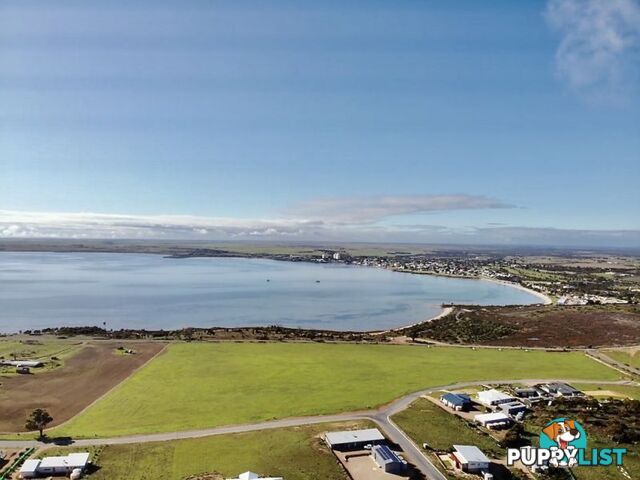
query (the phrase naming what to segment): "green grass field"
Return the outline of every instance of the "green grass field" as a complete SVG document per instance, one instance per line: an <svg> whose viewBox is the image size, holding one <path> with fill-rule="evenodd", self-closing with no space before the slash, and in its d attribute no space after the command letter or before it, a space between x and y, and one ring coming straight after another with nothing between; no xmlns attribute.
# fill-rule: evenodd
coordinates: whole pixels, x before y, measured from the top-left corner
<svg viewBox="0 0 640 480"><path fill-rule="evenodd" d="M422 398L412 404L408 409L396 415L391 419L417 444L421 445L426 442L435 450L450 450L453 444L465 444L478 446L485 454L495 457L503 456L505 452L493 438L475 428L471 428L464 420L446 411L429 400Z"/></svg>
<svg viewBox="0 0 640 480"><path fill-rule="evenodd" d="M628 350L603 350L602 352L606 355L613 359L631 366L636 368L640 368L640 350L635 352Z"/></svg>
<svg viewBox="0 0 640 480"><path fill-rule="evenodd" d="M260 421L293 416L336 413L378 406L407 393L431 386L445 385L458 381L530 378L578 378L602 380L617 379L619 374L579 353L550 353L538 351L502 350L378 345L277 343L255 344L227 344L194 343L171 345L166 352L133 376L84 413L51 433L80 437L109 436L183 430Z"/></svg>
<svg viewBox="0 0 640 480"><path fill-rule="evenodd" d="M324 431L345 429L353 427L370 428L369 424L329 424L286 429L281 429L167 442L99 447L91 450L92 456L99 469L88 477L92 480L182 480L192 475L217 472L228 478L248 470L264 475L282 476L288 480L347 480L346 476L333 455L319 438ZM66 449L43 451L43 455L61 452L68 453Z"/></svg>
<svg viewBox="0 0 640 480"><path fill-rule="evenodd" d="M28 343L11 339L0 340L0 356L12 361L14 357L19 360L32 359L37 359L46 360L52 356L62 356L70 352L78 349L81 342L72 342L47 339L45 341L31 340L35 343Z"/></svg>
<svg viewBox="0 0 640 480"><path fill-rule="evenodd" d="M587 384L573 383L574 387L586 392L595 392L602 391L602 394L593 394L594 397L599 398L608 398L610 395L604 392L613 392L633 399L640 400L640 387L636 386L620 385L607 385Z"/></svg>
<svg viewBox="0 0 640 480"><path fill-rule="evenodd" d="M31 369L31 372L35 374L42 373L62 366L65 360L78 352L82 346L81 342L71 342L48 338L42 340L30 340L26 343L23 341L11 339L0 339L0 359L11 360L40 360L46 362L44 367ZM15 375L15 367L0 367L0 374L5 375ZM50 357L56 357L58 360L52 361Z"/></svg>

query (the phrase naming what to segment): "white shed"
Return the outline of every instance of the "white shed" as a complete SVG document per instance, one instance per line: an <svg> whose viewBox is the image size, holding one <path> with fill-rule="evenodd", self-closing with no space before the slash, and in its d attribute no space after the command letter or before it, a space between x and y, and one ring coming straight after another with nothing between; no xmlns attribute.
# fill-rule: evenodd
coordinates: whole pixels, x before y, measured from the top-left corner
<svg viewBox="0 0 640 480"><path fill-rule="evenodd" d="M474 419L476 422L487 428L500 428L507 427L511 425L512 421L510 417L504 413L496 412L497 413L480 414L475 416Z"/></svg>
<svg viewBox="0 0 640 480"><path fill-rule="evenodd" d="M493 407L504 403L508 403L518 400L512 396L498 390L494 389L488 390L477 392L478 402L488 407Z"/></svg>
<svg viewBox="0 0 640 480"><path fill-rule="evenodd" d="M488 471L491 462L487 456L476 446L464 445L453 445L454 451L452 454L456 463L456 467L466 472L475 473L484 472Z"/></svg>
<svg viewBox="0 0 640 480"><path fill-rule="evenodd" d="M20 477L24 479L35 478L38 476L38 467L41 461L37 459L29 459L24 462L19 471Z"/></svg>

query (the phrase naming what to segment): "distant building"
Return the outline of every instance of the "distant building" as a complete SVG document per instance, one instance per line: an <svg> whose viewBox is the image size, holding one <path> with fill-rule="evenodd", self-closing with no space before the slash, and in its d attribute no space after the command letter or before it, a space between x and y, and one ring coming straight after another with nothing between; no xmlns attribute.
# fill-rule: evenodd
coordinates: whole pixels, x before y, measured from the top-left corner
<svg viewBox="0 0 640 480"><path fill-rule="evenodd" d="M470 473L481 473L488 472L491 461L478 447L467 445L453 445L454 451L451 455L457 469Z"/></svg>
<svg viewBox="0 0 640 480"><path fill-rule="evenodd" d="M505 403L498 405L499 410L513 417L514 417L520 413L524 413L527 409L526 405L518 401L513 402Z"/></svg>
<svg viewBox="0 0 640 480"><path fill-rule="evenodd" d="M583 396L584 394L580 391L569 385L565 383L548 383L546 384L537 385L539 389L551 395L558 397L570 397Z"/></svg>
<svg viewBox="0 0 640 480"><path fill-rule="evenodd" d="M514 397L503 392L499 391L495 389L489 389L491 390L481 391L477 393L479 403L480 403L488 407L494 407L501 404L516 401Z"/></svg>
<svg viewBox="0 0 640 480"><path fill-rule="evenodd" d="M22 479L35 478L43 476L60 475L71 476L78 479L85 470L89 463L90 454L86 452L82 453L73 453L66 456L60 456L46 457L42 459L30 459L24 462L19 472Z"/></svg>
<svg viewBox="0 0 640 480"><path fill-rule="evenodd" d="M514 390L515 394L518 398L535 399L540 397L540 391L534 388L517 388Z"/></svg>
<svg viewBox="0 0 640 480"><path fill-rule="evenodd" d="M496 413L480 414L475 416L474 421L487 428L497 429L509 427L513 422L511 418L507 414L500 412L494 412Z"/></svg>
<svg viewBox="0 0 640 480"><path fill-rule="evenodd" d="M332 258L335 260L340 260L342 257L340 252L335 252L334 254L333 252Z"/></svg>
<svg viewBox="0 0 640 480"><path fill-rule="evenodd" d="M0 360L0 365L20 367L24 367L35 368L43 366L43 362L39 361L25 360L10 360L12 361L4 360Z"/></svg>
<svg viewBox="0 0 640 480"><path fill-rule="evenodd" d="M466 394L446 393L440 397L440 401L445 405L457 411L469 410L472 404L470 397Z"/></svg>
<svg viewBox="0 0 640 480"><path fill-rule="evenodd" d="M385 441L385 438L379 430L375 428L371 429L334 432L327 432L324 437L325 441L330 448L337 450L355 450L362 449L366 446L379 444Z"/></svg>
<svg viewBox="0 0 640 480"><path fill-rule="evenodd" d="M388 447L385 445L375 445L372 449L371 454L376 464L386 472L396 474L400 473L404 470L406 465L400 457Z"/></svg>
<svg viewBox="0 0 640 480"><path fill-rule="evenodd" d="M249 471L242 473L236 478L230 479L226 479L229 480L281 480L285 480L281 477L261 477L256 473Z"/></svg>

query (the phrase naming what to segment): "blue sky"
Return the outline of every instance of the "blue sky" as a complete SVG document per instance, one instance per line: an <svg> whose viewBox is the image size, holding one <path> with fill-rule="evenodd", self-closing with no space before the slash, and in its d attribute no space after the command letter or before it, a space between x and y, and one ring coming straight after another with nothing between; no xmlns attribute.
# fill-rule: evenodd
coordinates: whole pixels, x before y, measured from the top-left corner
<svg viewBox="0 0 640 480"><path fill-rule="evenodd" d="M419 242L640 245L640 75L640 7L637 0L565 0L513 2L439 1L219 1L0 2L0 237L32 236L409 241Z"/></svg>

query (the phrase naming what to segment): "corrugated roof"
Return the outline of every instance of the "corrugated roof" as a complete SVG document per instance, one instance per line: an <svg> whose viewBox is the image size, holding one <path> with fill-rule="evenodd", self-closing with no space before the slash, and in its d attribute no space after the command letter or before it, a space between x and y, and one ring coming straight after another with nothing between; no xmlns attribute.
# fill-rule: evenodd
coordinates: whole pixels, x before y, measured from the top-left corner
<svg viewBox="0 0 640 480"><path fill-rule="evenodd" d="M514 398L512 396L504 393L495 389L490 389L492 390L481 391L477 393L479 400L483 403L491 403L497 401L502 401L512 399Z"/></svg>
<svg viewBox="0 0 640 480"><path fill-rule="evenodd" d="M511 420L510 417L505 414L501 412L498 412L494 413L481 414L474 416L475 420L485 422L490 421Z"/></svg>
<svg viewBox="0 0 640 480"><path fill-rule="evenodd" d="M477 446L463 445L453 445L454 448L459 455L461 457L468 463L490 463L489 459Z"/></svg>
<svg viewBox="0 0 640 480"><path fill-rule="evenodd" d="M461 405L461 406L465 404L470 403L470 398L468 395L451 393L447 393L442 395L442 399L443 399L455 405Z"/></svg>
<svg viewBox="0 0 640 480"><path fill-rule="evenodd" d="M36 473L39 465L40 464L40 460L36 459L29 459L24 462L24 463L20 469L20 473Z"/></svg>
<svg viewBox="0 0 640 480"><path fill-rule="evenodd" d="M384 440L384 437L378 429L374 428L373 429L333 432L328 432L325 436L330 445L340 445L356 443L380 441Z"/></svg>
<svg viewBox="0 0 640 480"><path fill-rule="evenodd" d="M62 456L46 457L41 460L39 467L42 468L85 468L89 460L90 454L86 452L83 453L73 453L66 456Z"/></svg>

